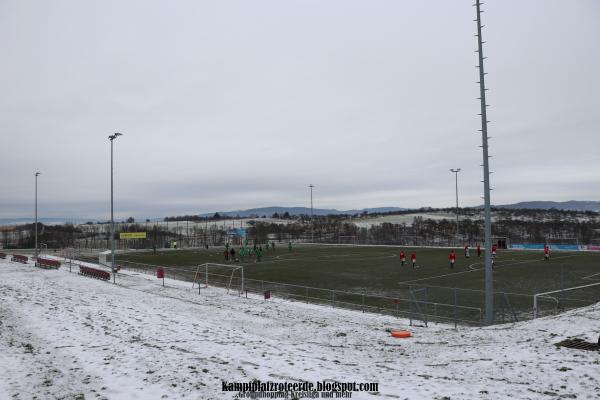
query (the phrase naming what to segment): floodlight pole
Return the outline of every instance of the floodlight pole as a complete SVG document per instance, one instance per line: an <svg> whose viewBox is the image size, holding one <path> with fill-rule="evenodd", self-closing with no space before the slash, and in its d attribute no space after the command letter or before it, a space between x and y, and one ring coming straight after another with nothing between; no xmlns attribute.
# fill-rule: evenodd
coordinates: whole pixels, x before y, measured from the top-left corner
<svg viewBox="0 0 600 400"><path fill-rule="evenodd" d="M312 184L309 185L310 191L311 211L311 242L314 243L314 230L313 211L313 188L316 187Z"/></svg>
<svg viewBox="0 0 600 400"><path fill-rule="evenodd" d="M42 173L38 172L35 172L35 252L34 250L35 257L34 257L37 261L38 253L38 203L37 199L38 187L38 176Z"/></svg>
<svg viewBox="0 0 600 400"><path fill-rule="evenodd" d="M456 192L455 190L456 196L456 235L458 239L459 233L459 215L458 194L458 174L461 170L461 168L456 168L458 169L451 169L449 170L455 174L455 184Z"/></svg>
<svg viewBox="0 0 600 400"><path fill-rule="evenodd" d="M113 142L117 137L122 135L122 133L115 133L108 137L110 141L111 149L111 267L113 274L113 283L116 283L116 275L115 252L115 245L114 236L115 232L114 223L114 213L113 190Z"/></svg>
<svg viewBox="0 0 600 400"><path fill-rule="evenodd" d="M487 89L485 87L485 80L483 48L481 16L481 4L480 0L476 0L475 4L477 15L477 35L478 49L477 49L479 61L479 76L481 117L481 124L483 160L484 206L484 215L485 281L485 311L484 324L491 325L494 321L494 312L493 303L494 299L493 288L493 276L491 246L491 219L489 165L487 122L488 124L486 109L487 107L485 93Z"/></svg>

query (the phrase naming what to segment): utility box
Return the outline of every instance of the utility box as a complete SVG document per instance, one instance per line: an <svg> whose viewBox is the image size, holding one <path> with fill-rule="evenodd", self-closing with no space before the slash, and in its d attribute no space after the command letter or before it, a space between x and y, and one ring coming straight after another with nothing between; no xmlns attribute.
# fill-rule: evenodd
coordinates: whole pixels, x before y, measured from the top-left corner
<svg viewBox="0 0 600 400"><path fill-rule="evenodd" d="M161 267L159 267L156 271L156 277L160 279L164 279L164 269Z"/></svg>

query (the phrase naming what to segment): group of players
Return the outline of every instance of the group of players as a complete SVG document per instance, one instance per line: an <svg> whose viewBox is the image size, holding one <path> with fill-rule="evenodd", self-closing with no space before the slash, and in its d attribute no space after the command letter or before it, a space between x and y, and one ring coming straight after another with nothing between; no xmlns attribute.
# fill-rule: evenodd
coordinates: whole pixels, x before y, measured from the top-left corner
<svg viewBox="0 0 600 400"><path fill-rule="evenodd" d="M452 249L448 257L450 269L454 269L454 266L456 262L456 253L454 249ZM417 268L416 261L416 253L417 252L413 251L410 256L413 269ZM404 251L400 251L399 257L401 262L401 265L404 266L406 262L406 255ZM492 249L492 268L494 265L494 261L497 251L497 246L493 244ZM470 258L470 248L467 244L464 248L464 258ZM478 258L481 257L482 252L481 250L481 246L478 244L476 248L477 256Z"/></svg>
<svg viewBox="0 0 600 400"><path fill-rule="evenodd" d="M233 261L237 262L244 260L246 256L253 258L255 257L257 262L261 261L263 255L263 251L275 250L275 242L266 242L264 245L264 250L262 244L257 245L256 243L251 247L248 246L248 240L246 239L244 244L240 247L238 252L236 253L236 250L227 243L225 245L225 249L223 253L225 261ZM292 250L292 244L291 240L288 244L288 251L291 252ZM236 258L236 254L240 257Z"/></svg>
<svg viewBox="0 0 600 400"><path fill-rule="evenodd" d="M264 251L275 250L275 242L266 242L263 251L263 246L255 244L251 247L248 246L248 240L246 239L245 244L240 247L238 254L240 258L236 258L236 250L227 243L225 245L225 249L223 253L225 261L237 261L244 260L246 256L251 257L256 257L256 261L260 262ZM449 253L448 257L450 269L453 269L456 262L456 253L453 248ZM550 259L550 248L546 243L544 246L544 260L549 261ZM494 243L492 246L492 267L494 267L497 251L497 247ZM416 251L413 251L410 256L413 269L417 268L416 261ZM404 251L400 251L399 256L402 266L406 265L406 255ZM464 248L464 258L470 258L470 248L467 244ZM480 258L482 254L481 246L478 244L476 247L476 253L478 258ZM288 244L288 251L292 252L292 243L291 240Z"/></svg>
<svg viewBox="0 0 600 400"><path fill-rule="evenodd" d="M456 262L456 253L454 249L450 251L448 258L450 269L454 269L454 266ZM495 260L497 252L497 245L493 244L491 249L492 261L492 269L495 265ZM544 246L544 260L549 262L550 258L550 248L546 243ZM406 256L404 251L400 251L399 257L401 262L401 266L405 266ZM413 269L417 268L416 267L416 253L414 250L411 255L411 260ZM470 258L470 248L467 244L464 248L464 258ZM482 254L481 246L478 244L476 248L477 255L478 259Z"/></svg>

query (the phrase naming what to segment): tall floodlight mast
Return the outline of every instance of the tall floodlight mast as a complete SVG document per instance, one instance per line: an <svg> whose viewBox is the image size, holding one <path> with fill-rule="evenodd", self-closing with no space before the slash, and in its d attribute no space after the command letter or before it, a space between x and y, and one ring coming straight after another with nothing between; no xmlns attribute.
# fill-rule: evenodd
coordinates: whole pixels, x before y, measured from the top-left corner
<svg viewBox="0 0 600 400"><path fill-rule="evenodd" d="M309 185L310 190L310 194L311 214L311 242L314 243L314 230L313 211L313 188L316 187L312 184Z"/></svg>
<svg viewBox="0 0 600 400"><path fill-rule="evenodd" d="M117 137L122 135L122 133L115 133L109 136L111 152L111 162L110 160L111 174L111 237L110 235L111 243L110 241L111 249L111 267L113 274L113 282L117 282L116 281L117 266L115 260L115 242L114 238L115 232L114 222L113 189L113 142Z"/></svg>
<svg viewBox="0 0 600 400"><path fill-rule="evenodd" d="M35 226L35 249L34 253L36 261L39 254L38 248L38 199L37 201L38 193L38 176L42 173L38 172L35 172Z"/></svg>
<svg viewBox="0 0 600 400"><path fill-rule="evenodd" d="M493 294L493 276L491 246L491 226L489 164L487 127L486 96L484 64L482 32L483 25L481 23L481 4L480 0L476 0L475 6L477 13L477 35L478 49L475 51L478 53L479 65L476 67L479 68L480 103L481 107L481 125L483 160L484 208L484 221L485 275L485 314L484 321L487 326L494 323Z"/></svg>
<svg viewBox="0 0 600 400"><path fill-rule="evenodd" d="M456 235L458 241L459 231L459 213L458 192L458 174L461 170L461 168L456 168L458 169L450 169L451 172L455 174L455 183L456 203Z"/></svg>

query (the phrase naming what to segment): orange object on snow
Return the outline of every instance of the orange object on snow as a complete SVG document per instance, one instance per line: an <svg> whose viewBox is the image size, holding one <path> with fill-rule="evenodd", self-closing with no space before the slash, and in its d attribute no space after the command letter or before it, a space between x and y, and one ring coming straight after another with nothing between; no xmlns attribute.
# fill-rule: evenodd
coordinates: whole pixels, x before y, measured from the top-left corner
<svg viewBox="0 0 600 400"><path fill-rule="evenodd" d="M412 334L408 331L398 330L400 331L393 331L391 332L391 336L397 338L408 338L412 336Z"/></svg>

